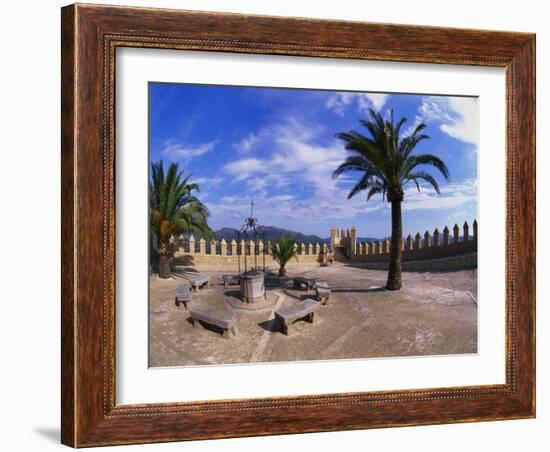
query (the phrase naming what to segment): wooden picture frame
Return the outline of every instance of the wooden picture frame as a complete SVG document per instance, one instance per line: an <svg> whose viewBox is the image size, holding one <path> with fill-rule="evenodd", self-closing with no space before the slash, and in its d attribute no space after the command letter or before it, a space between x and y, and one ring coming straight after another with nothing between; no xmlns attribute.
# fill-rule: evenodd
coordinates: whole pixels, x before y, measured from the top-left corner
<svg viewBox="0 0 550 452"><path fill-rule="evenodd" d="M535 38L534 34L366 23L86 5L73 5L62 8L62 431L62 443L75 447L188 440L492 420L528 418L535 416ZM499 385L335 394L308 396L119 406L115 402L115 137L115 50L119 47L137 47L338 58L501 67L506 69L506 384Z"/></svg>

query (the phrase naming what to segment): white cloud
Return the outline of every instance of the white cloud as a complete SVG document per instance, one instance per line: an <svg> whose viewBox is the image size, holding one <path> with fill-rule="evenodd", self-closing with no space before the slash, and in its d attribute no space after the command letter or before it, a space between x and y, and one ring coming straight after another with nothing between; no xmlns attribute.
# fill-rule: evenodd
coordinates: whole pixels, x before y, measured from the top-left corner
<svg viewBox="0 0 550 452"><path fill-rule="evenodd" d="M432 187L427 185L421 185L421 191L419 192L414 184L409 184L405 191L405 199L403 203L403 210L435 210L454 209L467 203L475 202L477 198L477 183L475 179L469 179L464 181L447 184L440 186L441 195L438 195Z"/></svg>
<svg viewBox="0 0 550 452"><path fill-rule="evenodd" d="M188 160L192 158L201 156L213 150L218 142L217 140L212 141L193 146L186 145L172 140L167 141L163 150L162 149L162 154L167 156L173 160Z"/></svg>
<svg viewBox="0 0 550 452"><path fill-rule="evenodd" d="M362 110L367 111L370 107L374 108L374 110L378 111L383 107L387 100L389 96L388 94L378 93L360 93L358 98L359 106Z"/></svg>
<svg viewBox="0 0 550 452"><path fill-rule="evenodd" d="M301 199L289 194L275 194L264 192L250 194L250 196L222 198L219 203L207 203L209 208L218 224L225 224L225 220L243 220L250 212L250 198L255 201L254 216L259 218L261 224L272 225L279 225L284 224L292 228L292 223L296 224L295 228L299 230L302 225L323 224L330 220L336 224L353 221L359 215L388 208L388 204L379 199L366 202L366 196L359 196L348 201L347 196L348 191L332 184L325 190L321 191L317 190L307 199Z"/></svg>
<svg viewBox="0 0 550 452"><path fill-rule="evenodd" d="M264 165L262 161L256 158L245 158L247 159L238 160L228 163L222 169L237 180L243 180L248 178L252 176L253 174L258 173L265 171Z"/></svg>
<svg viewBox="0 0 550 452"><path fill-rule="evenodd" d="M424 121L439 123L439 127L441 131L454 138L467 143L477 144L478 138L478 130L477 99L468 97L454 97L432 96L427 96L423 98L419 111L420 115Z"/></svg>
<svg viewBox="0 0 550 452"><path fill-rule="evenodd" d="M265 156L249 157L228 163L222 170L237 183L245 183L245 196L224 197L220 202L208 205L219 224L243 219L249 215L250 199L255 201L254 215L263 224L296 226L328 223L345 224L354 221L358 216L374 212L387 212L390 206L379 194L367 202L365 193L361 193L348 201L347 195L359 176L355 174L344 175L336 180L332 179L332 172L343 160L347 154L338 140L318 144L323 129L317 126L311 127L292 118L281 124L274 124L259 132L269 143L271 152ZM466 181L461 183L441 184L442 196L437 195L431 187L424 186L419 194L414 184L406 186L406 197L403 210L439 210L450 209L476 201L476 181Z"/></svg>
<svg viewBox="0 0 550 452"><path fill-rule="evenodd" d="M240 201L240 199L239 197L235 195L230 195L232 196L226 196L222 197L220 201L223 203L232 204Z"/></svg>
<svg viewBox="0 0 550 452"><path fill-rule="evenodd" d="M347 196L353 178L343 177L336 180L332 179L332 171L342 162L346 155L341 143L335 139L325 144L317 144L317 139L324 130L318 126L308 126L290 117L285 123L272 125L258 132L270 145L273 152L264 158L249 157L231 162L225 165L223 170L238 182L244 181L256 204L255 211L264 224L279 224L285 219L306 224L323 223L329 220L339 221L352 218L359 214L374 211L386 206L381 200L366 203L366 196L360 196L348 201ZM240 199L223 199L219 205L211 205L211 212L217 212L224 219L238 218L234 212L240 212L242 218L248 214L248 197ZM289 187L301 193L296 196L285 191ZM303 189L308 192L306 200L302 194Z"/></svg>
<svg viewBox="0 0 550 452"><path fill-rule="evenodd" d="M332 142L333 146L327 147L313 144L312 140L323 130L319 127L308 127L291 118L284 123L264 129L259 133L271 144L275 151L271 157L262 159L254 157L248 157L228 163L222 170L239 181L257 177L265 178L266 183L274 184L278 187L288 185L289 181L288 174L300 175L311 180L316 179L313 175L320 172L329 177L331 172L343 157L343 149L338 143ZM263 182L253 182L265 186Z"/></svg>
<svg viewBox="0 0 550 452"><path fill-rule="evenodd" d="M325 103L325 106L333 111L338 115L343 116L346 109L349 106L355 101L357 105L358 110L363 113L367 113L369 108L372 108L378 112L385 104L389 96L388 94L378 93L363 93L341 92L330 94Z"/></svg>
<svg viewBox="0 0 550 452"><path fill-rule="evenodd" d="M272 198L271 199L276 202L283 202L290 201L294 199L294 196L286 194L287 195L278 195L272 196Z"/></svg>
<svg viewBox="0 0 550 452"><path fill-rule="evenodd" d="M258 192L262 190L266 187L267 183L266 179L264 178L253 178L248 180L247 181L247 185L250 190L254 192Z"/></svg>
<svg viewBox="0 0 550 452"><path fill-rule="evenodd" d="M345 110L348 105L353 101L354 97L354 93L348 93L342 92L340 93L335 93L330 95L325 102L325 106L330 109L334 111L337 115L343 116Z"/></svg>
<svg viewBox="0 0 550 452"><path fill-rule="evenodd" d="M203 184L204 185L212 186L216 186L223 182L223 178L218 176L217 177L207 178L205 177L191 178L190 182L199 184L199 185Z"/></svg>
<svg viewBox="0 0 550 452"><path fill-rule="evenodd" d="M391 206L379 194L367 202L365 194L360 194L348 201L347 196L349 190L330 180L323 190L318 188L307 200L290 195L280 195L264 192L242 197L234 196L222 198L219 203L207 205L220 224L230 221L238 223L250 214L250 199L255 200L254 216L260 219L260 224L273 225L285 224L292 229L294 223L297 229L304 225L324 224L328 222L335 224L353 224L356 219L362 215L372 213L387 214ZM476 202L477 186L475 180L467 180L462 182L449 184L441 187L441 196L428 186L422 186L419 193L414 185L410 185L406 188L403 210L407 212L420 211L430 211L434 212L449 211L449 218L465 218L468 206ZM463 207L457 214L453 212Z"/></svg>
<svg viewBox="0 0 550 452"><path fill-rule="evenodd" d="M262 136L259 134L250 133L244 138L239 142L234 144L234 147L238 150L242 152L249 152L257 145L262 141Z"/></svg>

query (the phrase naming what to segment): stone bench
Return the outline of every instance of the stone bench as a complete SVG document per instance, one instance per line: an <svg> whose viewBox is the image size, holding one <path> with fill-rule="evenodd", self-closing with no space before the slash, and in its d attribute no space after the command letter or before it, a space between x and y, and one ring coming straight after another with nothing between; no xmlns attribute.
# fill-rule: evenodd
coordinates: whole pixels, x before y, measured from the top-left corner
<svg viewBox="0 0 550 452"><path fill-rule="evenodd" d="M305 290L309 290L314 287L315 282L314 280L306 277L300 276L293 278L293 281L294 289L298 289L305 288Z"/></svg>
<svg viewBox="0 0 550 452"><path fill-rule="evenodd" d="M187 280L191 288L195 291L204 287L209 288L211 280L210 276L207 274L194 271L182 266L176 266L174 269L174 273L179 276Z"/></svg>
<svg viewBox="0 0 550 452"><path fill-rule="evenodd" d="M314 312L320 308L319 303L312 299L305 299L305 300L281 307L275 311L275 318L278 323L283 334L288 335L288 327L297 320L303 319L311 323L314 323Z"/></svg>
<svg viewBox="0 0 550 452"><path fill-rule="evenodd" d="M329 299L331 294L331 290L327 282L325 281L317 281L314 286L317 300L323 304L324 306L328 301Z"/></svg>
<svg viewBox="0 0 550 452"><path fill-rule="evenodd" d="M183 276L188 280L191 287L195 292L200 289L204 288L209 288L211 279L208 275L200 273L187 273Z"/></svg>
<svg viewBox="0 0 550 452"><path fill-rule="evenodd" d="M240 283L240 275L236 274L224 274L226 275L222 275L222 276L224 283L224 288L226 288L231 285L239 285Z"/></svg>
<svg viewBox="0 0 550 452"><path fill-rule="evenodd" d="M195 307L189 309L189 318L194 328L197 322L201 322L216 327L221 330L222 337L229 337L229 333L236 337L237 331L235 326L237 318L233 310L228 306L224 304L217 304L213 305L203 305Z"/></svg>
<svg viewBox="0 0 550 452"><path fill-rule="evenodd" d="M183 302L185 309L187 309L187 303L191 301L191 294L189 282L184 284L179 284L176 289L175 301L175 305L179 307L179 304Z"/></svg>

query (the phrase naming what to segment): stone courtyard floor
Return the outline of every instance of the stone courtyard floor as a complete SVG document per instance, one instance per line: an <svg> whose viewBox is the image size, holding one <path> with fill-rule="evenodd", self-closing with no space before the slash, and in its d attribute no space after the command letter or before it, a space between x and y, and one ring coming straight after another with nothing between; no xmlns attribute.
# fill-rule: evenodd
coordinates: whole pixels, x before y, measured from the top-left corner
<svg viewBox="0 0 550 452"><path fill-rule="evenodd" d="M267 285L267 307L257 310L236 309L238 334L234 337L224 338L215 331L201 327L193 328L187 311L181 303L179 307L174 304L175 288L182 280L178 278L163 280L154 275L150 277L149 346L149 366L154 367L330 359L477 353L477 272L473 270L435 273L403 272L403 291L389 292L383 289L387 272L340 264L327 267L301 265L288 268L287 280L279 284ZM300 275L327 281L332 290L330 301L317 312L314 324L300 320L291 326L289 337L278 331L273 312L279 307L315 295L313 291L297 290L292 289L292 277ZM212 277L212 287L192 294L191 306L209 303L218 303L247 308L236 296L239 287L223 287L222 274L231 273L226 271L208 271L199 269Z"/></svg>

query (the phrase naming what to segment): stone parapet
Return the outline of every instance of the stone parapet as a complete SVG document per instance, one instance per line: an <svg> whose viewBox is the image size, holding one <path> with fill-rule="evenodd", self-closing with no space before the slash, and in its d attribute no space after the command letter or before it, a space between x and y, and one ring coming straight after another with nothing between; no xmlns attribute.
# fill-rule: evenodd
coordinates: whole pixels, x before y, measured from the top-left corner
<svg viewBox="0 0 550 452"><path fill-rule="evenodd" d="M466 221L461 228L456 224L451 228L446 226L441 229L436 228L433 232L427 231L410 234L402 239L403 261L443 258L477 252L478 232L478 223L474 221L471 228ZM335 259L342 261L371 262L388 262L392 244L388 239L372 242L362 242L350 243L351 238L356 236L354 227L354 234L341 233L344 229L332 228L331 235L335 242Z"/></svg>
<svg viewBox="0 0 550 452"><path fill-rule="evenodd" d="M403 271L431 272L448 271L455 271L473 269L477 269L478 262L477 257L477 251L472 253L436 258L416 260L411 260L403 261L402 266ZM386 260L366 262L357 261L357 264L364 268L374 270L382 270L387 271L389 267L389 256L386 256Z"/></svg>
<svg viewBox="0 0 550 452"><path fill-rule="evenodd" d="M256 246L253 241L236 243L235 239L228 243L225 239L218 241L214 240L208 241L201 237L197 238L191 235L186 239L181 235L170 240L175 265L199 266L200 268L225 269L229 271L237 271L240 263L241 271L244 271L244 259L246 254L246 263L250 270L255 264L261 267L265 263L266 267L277 269L278 265L269 254L273 245L269 241L265 244L260 240ZM286 267L292 267L301 264L314 264L320 262L319 256L322 251L326 249L326 244L318 243L297 243L296 248L298 252L297 256L288 263Z"/></svg>

